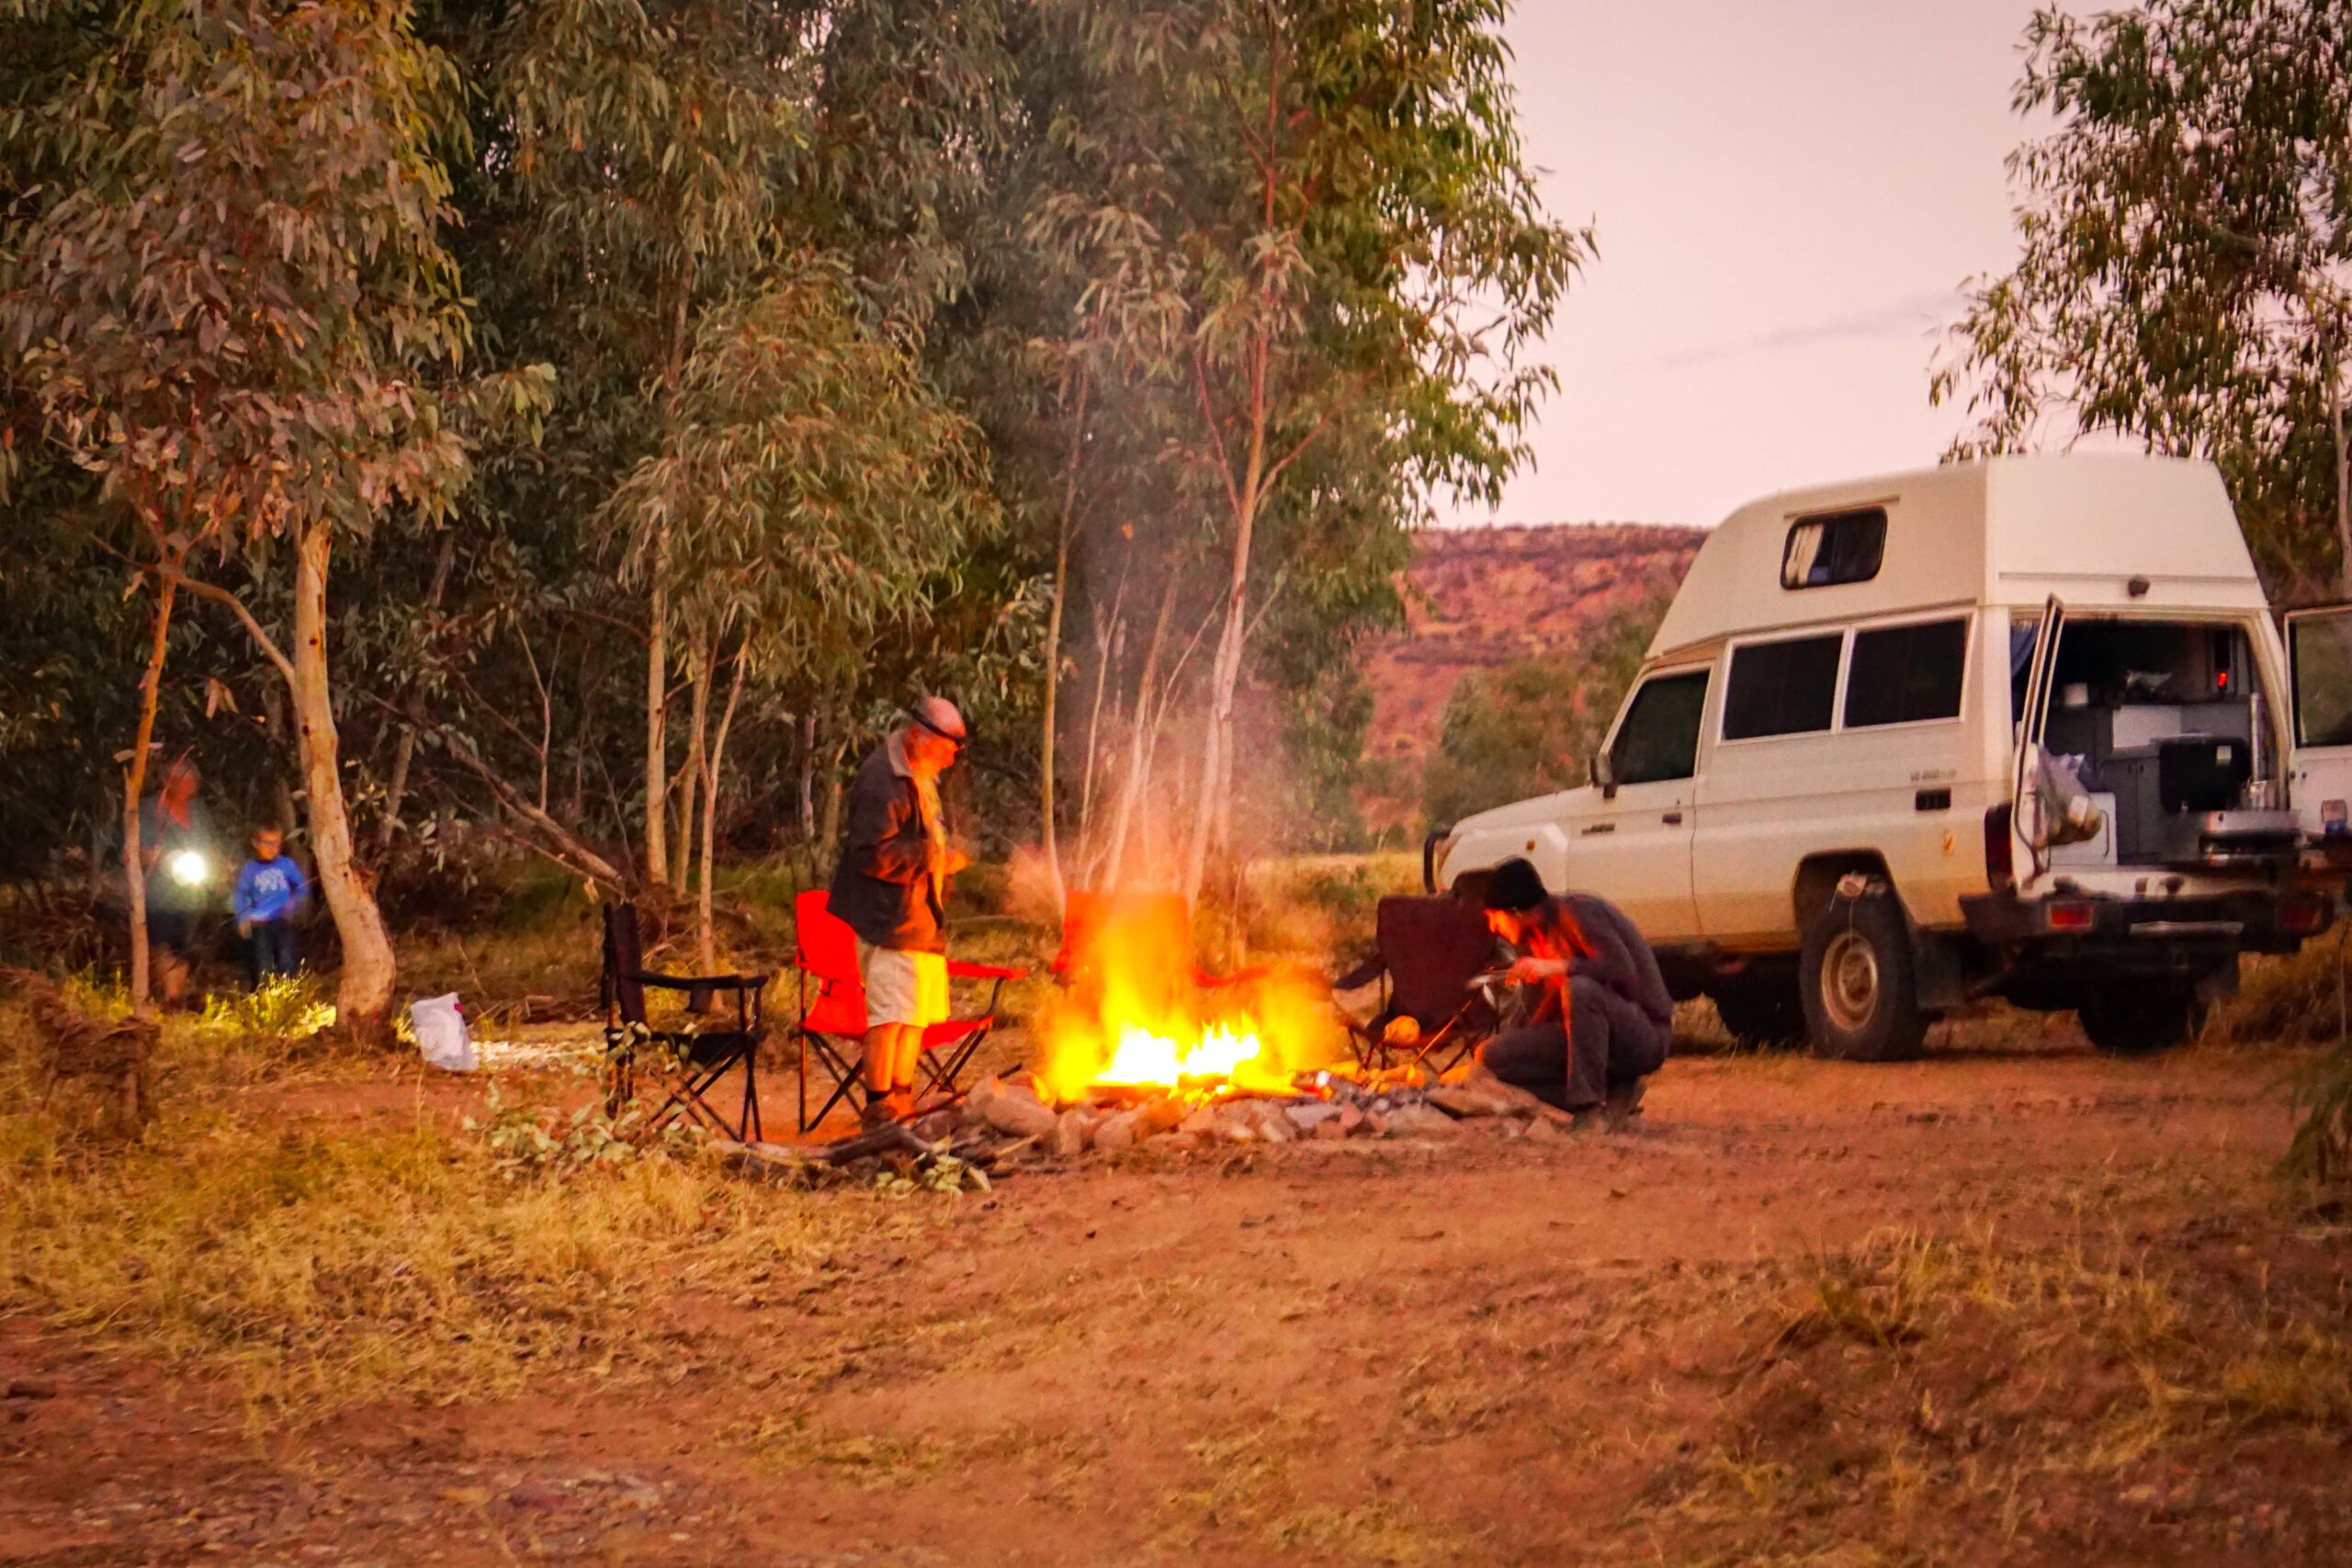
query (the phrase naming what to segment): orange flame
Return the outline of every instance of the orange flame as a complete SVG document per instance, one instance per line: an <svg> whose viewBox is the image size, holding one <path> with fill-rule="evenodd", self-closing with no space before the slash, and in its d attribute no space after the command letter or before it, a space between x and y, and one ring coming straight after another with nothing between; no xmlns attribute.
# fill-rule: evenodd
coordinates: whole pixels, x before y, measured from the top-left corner
<svg viewBox="0 0 2352 1568"><path fill-rule="evenodd" d="M1083 933L1073 930L1069 989L1045 1026L1046 1054L1040 1075L1047 1093L1061 1103L1082 1100L1095 1088L1161 1089L1195 1100L1234 1092L1289 1094L1296 1075L1330 1065L1341 1055L1342 1038L1323 987L1304 976L1273 970L1227 986L1195 984L1189 929L1181 901L1143 898L1128 900Z"/></svg>

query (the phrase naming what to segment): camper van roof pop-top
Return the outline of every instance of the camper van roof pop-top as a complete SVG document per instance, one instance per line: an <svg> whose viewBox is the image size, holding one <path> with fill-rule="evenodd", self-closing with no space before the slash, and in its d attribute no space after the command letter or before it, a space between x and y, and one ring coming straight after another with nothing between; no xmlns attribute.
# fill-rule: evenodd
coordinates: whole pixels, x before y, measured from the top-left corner
<svg viewBox="0 0 2352 1568"><path fill-rule="evenodd" d="M1804 1033L1834 1054L1873 1059L1915 1052L1926 1020L1972 996L2078 1011L2096 1043L2124 1051L2181 1039L2247 952L2288 952L2331 919L2352 841L2352 610L2295 612L2281 640L2219 473L2209 464L2142 456L1998 457L1781 493L1737 509L1702 546L1593 763L1591 786L1495 807L1433 832L1424 862L1432 886L1475 892L1488 867L1523 856L1555 887L1587 888L1620 905L1639 923L1680 993L1710 995L1734 1034L1760 1041Z"/></svg>
<svg viewBox="0 0 2352 1568"><path fill-rule="evenodd" d="M1650 645L1653 660L1725 637L1939 605L1976 604L2037 607L2053 594L2084 610L2145 600L2220 611L2267 607L2219 472L2204 462L2143 457L2062 455L1996 457L1775 494L1739 508L1713 531Z"/></svg>

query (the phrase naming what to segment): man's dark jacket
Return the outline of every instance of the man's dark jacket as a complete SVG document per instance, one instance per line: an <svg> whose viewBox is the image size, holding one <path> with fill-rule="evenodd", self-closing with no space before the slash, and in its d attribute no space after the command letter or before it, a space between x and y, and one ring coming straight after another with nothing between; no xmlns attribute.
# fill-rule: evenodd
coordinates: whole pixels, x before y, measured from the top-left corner
<svg viewBox="0 0 2352 1568"><path fill-rule="evenodd" d="M944 913L935 879L929 874L929 842L922 821L915 783L895 770L887 739L865 759L848 793L846 837L829 895L829 908L871 946L929 953L944 953Z"/></svg>

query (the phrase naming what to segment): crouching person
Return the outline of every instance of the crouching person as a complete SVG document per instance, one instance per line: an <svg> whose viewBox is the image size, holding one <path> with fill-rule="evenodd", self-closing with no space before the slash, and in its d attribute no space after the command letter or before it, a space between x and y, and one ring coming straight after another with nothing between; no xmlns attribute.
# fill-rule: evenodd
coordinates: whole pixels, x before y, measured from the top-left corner
<svg viewBox="0 0 2352 1568"><path fill-rule="evenodd" d="M968 857L950 844L938 791L939 777L956 759L968 733L959 711L944 699L927 695L911 705L906 719L862 762L849 794L845 839L829 894L829 908L855 932L869 1025L864 1043L865 1122L869 1124L903 1119L913 1111L917 1069L926 1029L948 1017L949 1002L944 930L948 879L969 864Z"/></svg>
<svg viewBox="0 0 2352 1568"><path fill-rule="evenodd" d="M1513 858L1494 869L1485 900L1489 928L1521 955L1507 974L1514 983L1541 985L1546 992L1531 1022L1496 1036L1480 1048L1479 1060L1498 1077L1571 1113L1632 1114L1640 1102L1644 1079L1661 1066L1668 1054L1673 1007L1653 952L1628 917L1605 900L1588 895L1549 896L1531 862Z"/></svg>

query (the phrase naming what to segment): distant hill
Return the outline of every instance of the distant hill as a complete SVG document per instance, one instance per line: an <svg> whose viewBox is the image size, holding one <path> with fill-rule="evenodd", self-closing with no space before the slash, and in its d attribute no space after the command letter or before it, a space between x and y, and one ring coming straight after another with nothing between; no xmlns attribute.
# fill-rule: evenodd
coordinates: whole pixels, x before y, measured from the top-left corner
<svg viewBox="0 0 2352 1568"><path fill-rule="evenodd" d="M1365 668L1376 702L1364 750L1374 800L1365 803L1372 820L1401 820L1417 799L1420 767L1435 745L1443 707L1456 680L1466 671L1500 666L1532 655L1572 649L1591 624L1620 606L1641 599L1651 583L1679 583L1705 533L1702 529L1658 525L1563 524L1435 530L1419 535L1416 558L1408 572L1408 626L1368 649Z"/></svg>

